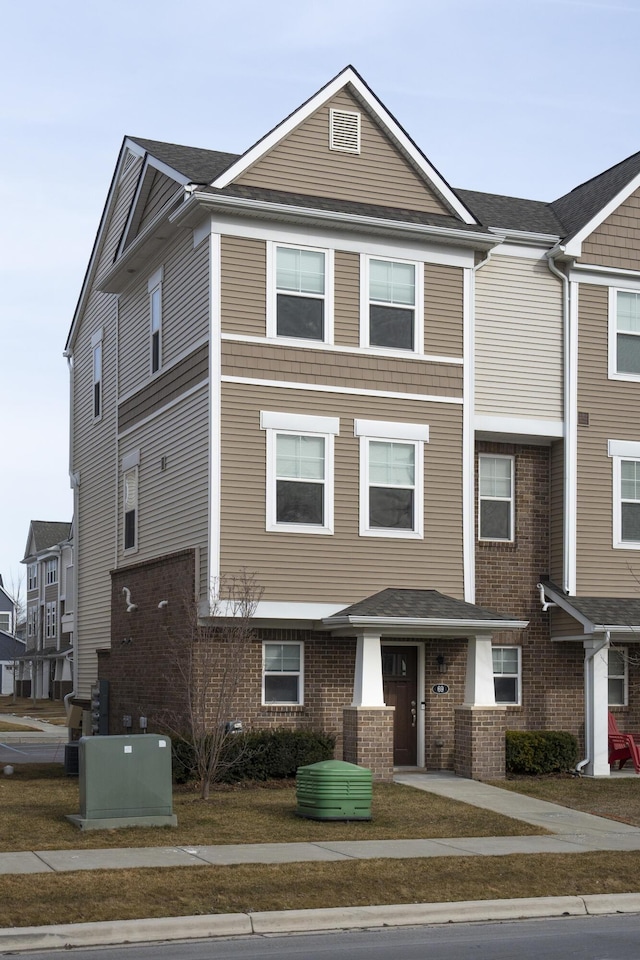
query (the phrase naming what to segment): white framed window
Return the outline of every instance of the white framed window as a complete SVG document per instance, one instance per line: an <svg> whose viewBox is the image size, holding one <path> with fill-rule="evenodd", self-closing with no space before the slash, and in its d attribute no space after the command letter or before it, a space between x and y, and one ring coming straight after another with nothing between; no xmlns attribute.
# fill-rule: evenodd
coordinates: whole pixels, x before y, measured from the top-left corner
<svg viewBox="0 0 640 960"><path fill-rule="evenodd" d="M504 704L519 705L521 701L521 648L517 646L492 646L495 699L497 704Z"/></svg>
<svg viewBox="0 0 640 960"><path fill-rule="evenodd" d="M361 256L361 346L402 353L411 352L424 353L424 294L424 271L422 263L402 260L394 260L366 255Z"/></svg>
<svg viewBox="0 0 640 960"><path fill-rule="evenodd" d="M424 538L424 444L430 438L428 425L364 420L356 419L354 425L354 435L360 437L360 535L377 537Z"/></svg>
<svg viewBox="0 0 640 960"><path fill-rule="evenodd" d="M267 271L269 287L267 303L267 336L287 339L326 343L333 343L333 268L334 258L332 250L275 243L270 241L267 245Z"/></svg>
<svg viewBox="0 0 640 960"><path fill-rule="evenodd" d="M103 332L101 328L93 334L91 342L92 352L92 411L94 420L98 420L102 418L103 402L102 388L103 374Z"/></svg>
<svg viewBox="0 0 640 960"><path fill-rule="evenodd" d="M0 611L0 630L10 633L12 632L12 615L10 611Z"/></svg>
<svg viewBox="0 0 640 960"><path fill-rule="evenodd" d="M515 525L514 468L514 458L511 456L482 454L478 459L479 478L478 482L479 498L478 521L478 535L480 540L513 542Z"/></svg>
<svg viewBox="0 0 640 960"><path fill-rule="evenodd" d="M640 380L640 293L629 290L609 288L609 338L608 357L609 379Z"/></svg>
<svg viewBox="0 0 640 960"><path fill-rule="evenodd" d="M123 551L135 551L138 547L138 513L139 491L139 467L140 457L139 450L135 450L122 459L123 488Z"/></svg>
<svg viewBox="0 0 640 960"><path fill-rule="evenodd" d="M628 702L628 656L626 647L609 647L608 652L608 706L626 706Z"/></svg>
<svg viewBox="0 0 640 960"><path fill-rule="evenodd" d="M262 705L304 705L303 686L304 647L302 642L263 642Z"/></svg>
<svg viewBox="0 0 640 960"><path fill-rule="evenodd" d="M27 581L28 585L27 587L28 591L36 590L38 586L38 567L37 563L33 563L28 565L27 570Z"/></svg>
<svg viewBox="0 0 640 960"><path fill-rule="evenodd" d="M153 374L159 371L162 365L162 291L163 269L161 266L149 279L148 283L150 326L150 350L151 372Z"/></svg>
<svg viewBox="0 0 640 960"><path fill-rule="evenodd" d="M614 548L640 549L640 457L634 458L619 456L613 456L613 544Z"/></svg>
<svg viewBox="0 0 640 960"><path fill-rule="evenodd" d="M47 639L55 639L57 632L57 601L51 601L46 603L45 608L45 635Z"/></svg>
<svg viewBox="0 0 640 960"><path fill-rule="evenodd" d="M27 637L36 637L37 633L37 628L38 608L34 606L28 608L27 617Z"/></svg>
<svg viewBox="0 0 640 960"><path fill-rule="evenodd" d="M54 557L46 560L45 565L45 581L47 585L53 584L58 582L58 559Z"/></svg>
<svg viewBox="0 0 640 960"><path fill-rule="evenodd" d="M272 531L319 534L333 534L333 483L334 437L339 431L339 422L337 418L300 415L267 411L261 411L261 427L266 433L267 488L266 493L266 530Z"/></svg>

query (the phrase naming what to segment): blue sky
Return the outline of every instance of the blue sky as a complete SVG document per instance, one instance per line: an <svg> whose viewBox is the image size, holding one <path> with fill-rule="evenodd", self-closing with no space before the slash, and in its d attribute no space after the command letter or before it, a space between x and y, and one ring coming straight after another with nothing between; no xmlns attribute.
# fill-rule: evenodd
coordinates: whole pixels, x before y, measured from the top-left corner
<svg viewBox="0 0 640 960"><path fill-rule="evenodd" d="M289 0L177 3L166 0L32 0L31 4L0 0L2 35L0 42L0 274L0 407L5 464L0 476L0 572L7 584L18 579L30 519L70 520L72 504L68 480L68 375L62 351L123 135L128 134L240 153L351 62L452 186L550 201L640 149L640 71L636 47L640 29L640 0L316 0Z"/></svg>

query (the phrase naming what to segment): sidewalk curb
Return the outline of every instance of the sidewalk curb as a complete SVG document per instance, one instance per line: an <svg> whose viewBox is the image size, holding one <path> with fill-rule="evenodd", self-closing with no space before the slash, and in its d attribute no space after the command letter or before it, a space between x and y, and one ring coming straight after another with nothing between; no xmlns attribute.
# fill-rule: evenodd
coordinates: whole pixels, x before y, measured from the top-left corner
<svg viewBox="0 0 640 960"><path fill-rule="evenodd" d="M0 951L28 951L78 947L105 946L129 943L206 939L210 938L341 930L431 924L501 921L569 916L574 917L640 913L640 893L553 897L418 904L408 904L200 916L174 917L0 929Z"/></svg>

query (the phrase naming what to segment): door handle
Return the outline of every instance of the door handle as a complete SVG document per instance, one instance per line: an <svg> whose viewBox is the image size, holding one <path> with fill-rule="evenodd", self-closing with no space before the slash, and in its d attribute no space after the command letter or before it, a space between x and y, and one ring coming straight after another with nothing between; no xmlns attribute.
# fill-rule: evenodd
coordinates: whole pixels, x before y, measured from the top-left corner
<svg viewBox="0 0 640 960"><path fill-rule="evenodd" d="M412 699L411 704L411 709L412 727L416 727L417 714L416 705L416 701Z"/></svg>

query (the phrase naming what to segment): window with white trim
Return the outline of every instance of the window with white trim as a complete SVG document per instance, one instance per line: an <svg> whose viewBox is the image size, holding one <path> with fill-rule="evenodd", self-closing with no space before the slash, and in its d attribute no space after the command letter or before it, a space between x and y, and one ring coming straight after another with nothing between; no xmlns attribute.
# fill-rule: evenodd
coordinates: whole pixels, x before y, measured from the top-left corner
<svg viewBox="0 0 640 960"><path fill-rule="evenodd" d="M12 632L12 615L10 611L0 611L0 630L10 633Z"/></svg>
<svg viewBox="0 0 640 960"><path fill-rule="evenodd" d="M623 647L609 647L608 652L608 706L625 706L628 702L628 662L627 649Z"/></svg>
<svg viewBox="0 0 640 960"><path fill-rule="evenodd" d="M363 255L361 261L361 346L423 353L423 263L392 260Z"/></svg>
<svg viewBox="0 0 640 960"><path fill-rule="evenodd" d="M512 542L514 538L514 458L510 456L480 455L478 459L479 485L478 535L480 540L487 540Z"/></svg>
<svg viewBox="0 0 640 960"><path fill-rule="evenodd" d="M375 421L355 420L353 433L360 438L360 535L384 537L422 538L424 534L423 480L424 466L424 444L429 438L428 425Z"/></svg>
<svg viewBox="0 0 640 960"><path fill-rule="evenodd" d="M36 590L38 585L37 571L38 569L37 563L33 563L28 565L27 570L27 579L28 585L27 587L28 591Z"/></svg>
<svg viewBox="0 0 640 960"><path fill-rule="evenodd" d="M92 408L94 420L99 420L102 415L103 400L102 391L103 369L103 333L101 329L92 336Z"/></svg>
<svg viewBox="0 0 640 960"><path fill-rule="evenodd" d="M270 242L267 247L270 288L267 316L267 336L314 341L325 343L332 343L333 329L333 251L314 248L298 247Z"/></svg>
<svg viewBox="0 0 640 960"><path fill-rule="evenodd" d="M610 288L609 295L609 378L640 380L640 292Z"/></svg>
<svg viewBox="0 0 640 960"><path fill-rule="evenodd" d="M161 267L149 278L148 285L150 320L150 342L151 374L155 373L162 367L162 292L163 268Z"/></svg>
<svg viewBox="0 0 640 960"><path fill-rule="evenodd" d="M266 529L272 531L324 534L333 534L333 459L334 437L339 431L339 422L337 418L320 417L261 411L261 428L266 430L267 462Z"/></svg>
<svg viewBox="0 0 640 960"><path fill-rule="evenodd" d="M640 459L614 456L613 461L614 488L613 505L614 531L613 545L618 548L640 549Z"/></svg>
<svg viewBox="0 0 640 960"><path fill-rule="evenodd" d="M517 646L492 646L495 699L497 704L505 704L518 705L521 701L521 648Z"/></svg>
<svg viewBox="0 0 640 960"><path fill-rule="evenodd" d="M57 601L48 601L45 606L45 635L47 639L53 639L56 637L57 629Z"/></svg>
<svg viewBox="0 0 640 960"><path fill-rule="evenodd" d="M139 450L135 450L122 458L123 494L123 513L122 517L123 527L123 551L135 551L138 547L138 514L139 492L139 470L140 454Z"/></svg>
<svg viewBox="0 0 640 960"><path fill-rule="evenodd" d="M37 625L38 609L36 605L32 607L28 608L27 617L27 637L36 637L37 633Z"/></svg>
<svg viewBox="0 0 640 960"><path fill-rule="evenodd" d="M45 567L45 578L47 586L58 582L58 559L54 557L46 560Z"/></svg>
<svg viewBox="0 0 640 960"><path fill-rule="evenodd" d="M303 669L304 655L303 644L298 642L263 642L263 668L262 705L302 705L304 701L303 696Z"/></svg>

